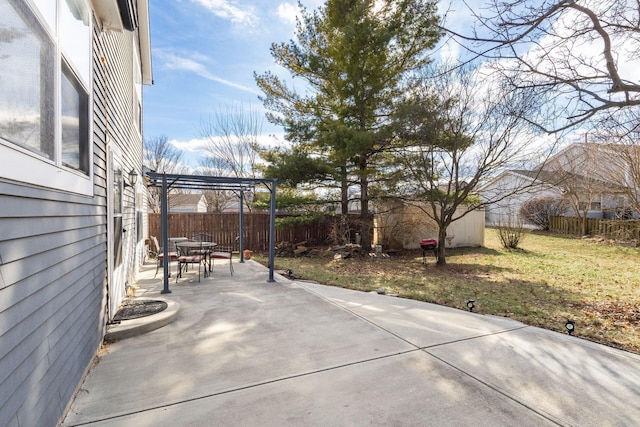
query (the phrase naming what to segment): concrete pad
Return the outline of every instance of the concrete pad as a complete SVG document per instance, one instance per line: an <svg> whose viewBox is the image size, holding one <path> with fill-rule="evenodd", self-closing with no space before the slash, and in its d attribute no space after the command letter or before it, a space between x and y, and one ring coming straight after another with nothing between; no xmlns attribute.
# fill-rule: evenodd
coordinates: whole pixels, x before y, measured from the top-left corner
<svg viewBox="0 0 640 427"><path fill-rule="evenodd" d="M179 302L181 309L175 321L158 330L108 345L83 384L62 426L251 425L477 425L481 426L576 425L584 426L635 425L640 417L640 356L616 350L562 334L529 327L511 320L481 315L420 302L305 283L292 282L277 276L278 283L267 283L267 270L252 261L238 266L233 277L221 269L201 282L187 279L171 287L172 293L162 297ZM161 280L154 281L142 274L138 294L154 298L162 288Z"/></svg>
<svg viewBox="0 0 640 427"><path fill-rule="evenodd" d="M550 421L464 375L421 351L415 351L409 354L399 355L263 384L248 388L209 396L194 400L105 420L91 425L98 426L145 426L168 425L211 426L216 425L261 426L265 427L286 425L307 426L356 425L401 426L405 425L460 426L535 426L554 425Z"/></svg>
<svg viewBox="0 0 640 427"><path fill-rule="evenodd" d="M537 328L530 327L525 329L497 335L488 336L429 349L429 353L539 412L559 420L563 425L588 426L632 426L640 424L640 356L596 344L577 338Z"/></svg>
<svg viewBox="0 0 640 427"><path fill-rule="evenodd" d="M108 345L101 356L100 364L88 376L64 424L72 425L197 398L288 377L414 350L412 346L324 300L286 281L282 283L267 283L264 267L239 266L234 277L204 279L199 283L182 282L171 287L172 293L162 296L179 301L181 308L175 321L155 331ZM147 291L146 298L154 295Z"/></svg>
<svg viewBox="0 0 640 427"><path fill-rule="evenodd" d="M493 316L488 316L419 301L379 294L355 291L336 287L326 286L308 282L295 282L304 288L365 319L421 348L433 346L456 341L518 329L527 326L519 322L505 318Z"/></svg>
<svg viewBox="0 0 640 427"><path fill-rule="evenodd" d="M507 396L563 424L586 426L636 425L640 415L640 356L593 343L567 335L528 326L512 320L493 316L487 316L421 302L371 293L366 293L309 283L300 284L315 293L421 348L445 362Z"/></svg>

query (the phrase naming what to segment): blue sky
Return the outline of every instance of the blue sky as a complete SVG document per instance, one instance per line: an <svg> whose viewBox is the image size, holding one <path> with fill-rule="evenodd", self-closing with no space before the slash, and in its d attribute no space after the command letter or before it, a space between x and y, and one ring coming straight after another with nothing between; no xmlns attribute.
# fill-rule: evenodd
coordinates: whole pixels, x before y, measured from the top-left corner
<svg viewBox="0 0 640 427"><path fill-rule="evenodd" d="M223 112L230 107L252 108L262 114L263 109L258 97L260 93L253 78L254 71L261 73L269 70L282 73L274 63L269 50L272 42L287 41L294 37L295 17L298 10L295 1L237 0L153 0L149 2L150 8L151 36L154 85L144 88L144 137L166 136L185 151L185 159L193 165L197 164L199 141L199 125L202 119L217 112ZM281 133L281 129L274 127L265 120L262 131L266 134ZM304 5L311 9L317 8L323 0L304 0Z"/></svg>
<svg viewBox="0 0 640 427"><path fill-rule="evenodd" d="M152 57L154 85L144 88L144 132L146 139L165 135L175 145L184 150L184 160L192 167L197 166L202 144L199 125L208 115L238 107L251 108L262 116L265 110L258 98L260 91L254 82L253 73L271 71L283 77L289 76L288 72L275 64L270 53L271 42L285 42L294 38L295 18L298 12L297 0L153 0L149 2L150 12ZM271 140L268 135L276 135L282 138L282 129L272 125L265 119L263 125L264 141ZM460 8L454 20L461 28L470 16L465 8ZM325 0L302 0L302 4L309 10L317 9Z"/></svg>
<svg viewBox="0 0 640 427"><path fill-rule="evenodd" d="M255 83L253 73L271 71L283 77L289 76L286 71L276 66L270 53L271 42L285 42L294 38L295 20L298 9L296 0L149 0L154 86L144 87L144 133L146 138L165 136L176 146L184 150L184 159L192 167L197 167L203 142L199 130L201 121L211 115L240 107L254 110L263 117L264 110L258 98L260 92ZM467 34L473 21L465 4L480 6L485 0L450 0L455 6L448 16L448 27ZM451 44L433 53L434 56L457 58L461 52L456 44ZM262 130L265 136L260 142L267 142L269 135L279 135L282 141L282 130L265 121ZM323 4L325 0L302 0L303 5L312 10ZM449 2L442 1L440 6L446 8Z"/></svg>

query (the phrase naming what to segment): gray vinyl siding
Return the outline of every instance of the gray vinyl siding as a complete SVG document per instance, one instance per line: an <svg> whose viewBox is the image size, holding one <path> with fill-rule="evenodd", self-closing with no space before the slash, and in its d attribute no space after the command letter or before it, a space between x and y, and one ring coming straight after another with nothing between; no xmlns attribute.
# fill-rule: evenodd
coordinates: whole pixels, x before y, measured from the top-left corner
<svg viewBox="0 0 640 427"><path fill-rule="evenodd" d="M0 426L38 427L57 425L102 342L108 317L107 303L108 237L108 185L106 136L123 151L123 170L139 169L143 159L141 138L133 123L133 100L135 96L132 77L132 33L99 33L94 23L93 148L93 196L84 196L32 186L4 179L0 172ZM124 249L129 277L135 276L135 259L127 259L127 253L134 254L134 249ZM135 213L124 210L124 228L134 229ZM132 193L125 192L124 206L134 203ZM101 55L105 56L108 69L106 78L100 59ZM105 83L109 88L105 99Z"/></svg>
<svg viewBox="0 0 640 427"><path fill-rule="evenodd" d="M95 120L98 124L94 130L96 138L108 139L110 144L118 145L122 154L121 160L125 179L128 179L128 173L133 167L137 170L140 180L143 151L142 137L134 121L134 103L136 99L133 75L134 66L133 62L134 58L133 33L124 32L106 32L96 36L96 51L98 55L94 61L95 79L95 92L94 112ZM123 210L122 214L123 228L131 232L124 233L123 260L127 283L132 284L139 261L136 255L136 238L135 227L136 215L132 208L134 204L134 194L131 188L126 188L123 194ZM104 170L107 162L106 144L103 144L103 150L99 153ZM106 73L99 57L100 53L104 55L107 68ZM106 184L107 176L105 170L105 175L100 177ZM123 299L124 295L111 295L115 298ZM144 207L138 204L135 208L139 210Z"/></svg>
<svg viewBox="0 0 640 427"><path fill-rule="evenodd" d="M0 249L2 282L0 288L0 389L12 391L0 394L0 425L49 426L55 425L102 340L104 324L104 294L106 286L106 230L105 207L95 203L101 199L73 195L8 183L0 183Z"/></svg>

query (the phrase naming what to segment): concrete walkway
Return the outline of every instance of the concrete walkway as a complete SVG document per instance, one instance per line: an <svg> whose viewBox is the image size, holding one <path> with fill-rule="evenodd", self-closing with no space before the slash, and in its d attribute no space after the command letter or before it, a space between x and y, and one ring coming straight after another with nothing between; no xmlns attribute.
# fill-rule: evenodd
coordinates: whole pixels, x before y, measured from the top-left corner
<svg viewBox="0 0 640 427"><path fill-rule="evenodd" d="M451 426L640 426L640 357L573 337L528 326L508 319L482 315L399 298L287 280L277 275L277 283L267 283L268 270L253 261L237 265L233 278L219 265L209 279L172 281L170 295L160 295L161 279L152 279L154 269L149 267L140 275L137 296L170 299L181 305L175 321L159 329L107 345L86 379L65 420L63 426L335 426L386 425Z"/></svg>

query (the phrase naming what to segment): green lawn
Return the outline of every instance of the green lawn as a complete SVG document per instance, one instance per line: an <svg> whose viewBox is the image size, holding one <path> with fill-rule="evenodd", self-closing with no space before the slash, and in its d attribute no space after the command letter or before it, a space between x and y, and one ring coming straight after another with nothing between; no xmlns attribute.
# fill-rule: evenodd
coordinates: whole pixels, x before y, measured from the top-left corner
<svg viewBox="0 0 640 427"><path fill-rule="evenodd" d="M517 250L506 250L501 247L495 230L486 229L485 247L453 250L448 251L446 268L435 267L433 257L429 258L426 266L421 263L422 250L418 250L387 258L358 258L335 261L330 255L323 256L276 259L276 270L291 269L297 278L313 280L324 284L365 291L371 291L384 287L387 293L463 309L468 299L475 299L477 312L513 318L527 324L563 332L566 319L573 319L576 323L576 336L640 354L640 249L606 244L595 240L539 234L528 234ZM266 258L258 256L258 261L264 262Z"/></svg>

